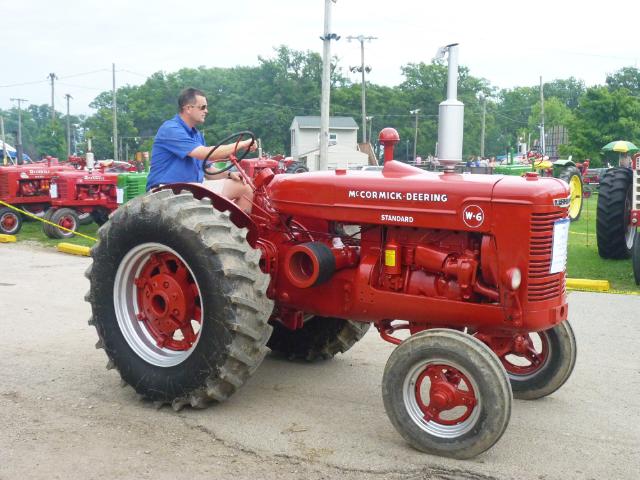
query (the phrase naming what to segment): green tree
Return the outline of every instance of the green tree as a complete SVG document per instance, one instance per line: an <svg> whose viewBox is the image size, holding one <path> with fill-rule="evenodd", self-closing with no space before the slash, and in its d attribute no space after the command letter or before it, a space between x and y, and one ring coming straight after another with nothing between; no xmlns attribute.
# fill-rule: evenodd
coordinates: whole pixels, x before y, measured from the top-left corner
<svg viewBox="0 0 640 480"><path fill-rule="evenodd" d="M594 166L600 165L603 157L600 151L601 147L612 141L621 139L636 142L640 141L640 98L634 96L625 88L610 91L607 87L594 87L587 90L575 112L575 117L570 123L570 141L563 153L570 154L579 159L586 158L591 158Z"/></svg>
<svg viewBox="0 0 640 480"><path fill-rule="evenodd" d="M606 80L606 84L612 92L623 88L628 90L632 95L640 95L640 69L633 67L625 67L611 75L607 75Z"/></svg>
<svg viewBox="0 0 640 480"><path fill-rule="evenodd" d="M573 77L562 80L555 80L551 82L544 83L543 89L545 100L552 98L556 98L565 106L572 110L577 108L580 99L586 90L584 82Z"/></svg>
<svg viewBox="0 0 640 480"><path fill-rule="evenodd" d="M66 158L66 150L67 150L65 129L57 118L55 121L50 122L48 126L44 126L40 128L36 137L34 140L38 150L39 156L46 155L62 159Z"/></svg>
<svg viewBox="0 0 640 480"><path fill-rule="evenodd" d="M517 88L501 90L498 94L495 109L492 113L495 117L494 137L492 137L492 144L497 150L490 151L500 154L506 153L509 148L515 148L519 137L527 138L529 133L535 133L528 130L529 124L529 119L533 107L539 99L539 87L517 87Z"/></svg>

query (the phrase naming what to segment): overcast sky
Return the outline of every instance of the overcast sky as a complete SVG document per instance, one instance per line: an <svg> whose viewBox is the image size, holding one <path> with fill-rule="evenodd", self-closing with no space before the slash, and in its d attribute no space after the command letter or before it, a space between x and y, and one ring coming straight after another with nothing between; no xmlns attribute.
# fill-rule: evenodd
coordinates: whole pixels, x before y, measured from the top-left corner
<svg viewBox="0 0 640 480"><path fill-rule="evenodd" d="M156 71L173 72L184 67L226 67L258 64L258 56L272 57L276 46L285 45L296 50L321 52L325 0L209 0L137 2L133 0L0 0L0 29L2 68L0 72L0 108L10 108L14 97L24 98L35 104L50 103L51 92L47 77L52 72L56 74L55 104L58 111L66 110L65 93L72 94L71 113L93 113L88 104L97 94L112 87L111 65L116 64L118 86L143 83L146 77ZM333 6L332 31L343 37L332 45L332 54L339 57L343 68L360 63L359 42L347 42L346 36L362 35L379 37L365 45L365 63L373 68L367 79L373 83L392 86L402 82L401 66L411 62L430 62L439 46L458 42L460 63L468 67L473 76L486 78L494 87L537 86L540 75L546 81L574 76L589 85L604 84L606 75L626 66L638 66L640 51L636 32L640 3L632 0L599 2L597 9L586 1L539 0L535 2L517 2L497 0L466 2L415 0L339 0ZM349 74L358 83L360 74Z"/></svg>

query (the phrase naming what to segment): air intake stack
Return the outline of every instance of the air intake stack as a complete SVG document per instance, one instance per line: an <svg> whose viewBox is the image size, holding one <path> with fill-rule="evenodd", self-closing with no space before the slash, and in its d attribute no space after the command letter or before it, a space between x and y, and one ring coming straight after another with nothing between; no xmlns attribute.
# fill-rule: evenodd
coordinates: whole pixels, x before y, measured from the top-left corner
<svg viewBox="0 0 640 480"><path fill-rule="evenodd" d="M445 171L453 171L455 167L462 159L463 133L464 121L464 104L457 99L458 55L458 44L451 44L439 49L435 59L443 58L448 51L448 74L447 99L439 104L439 112L438 149L437 154L440 164L445 166Z"/></svg>

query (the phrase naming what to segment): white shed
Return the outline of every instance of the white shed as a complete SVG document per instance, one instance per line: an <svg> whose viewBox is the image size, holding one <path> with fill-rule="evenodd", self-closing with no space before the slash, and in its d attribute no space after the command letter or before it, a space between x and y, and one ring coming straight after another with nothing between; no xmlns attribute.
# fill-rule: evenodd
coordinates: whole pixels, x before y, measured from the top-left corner
<svg viewBox="0 0 640 480"><path fill-rule="evenodd" d="M352 117L330 117L329 124L329 151L328 168L332 169L339 168L357 168L368 163L368 155L358 151L357 135L358 131L358 126ZM319 163L320 121L320 116L295 116L290 127L291 137L291 156L297 161L305 163L311 171L316 170Z"/></svg>

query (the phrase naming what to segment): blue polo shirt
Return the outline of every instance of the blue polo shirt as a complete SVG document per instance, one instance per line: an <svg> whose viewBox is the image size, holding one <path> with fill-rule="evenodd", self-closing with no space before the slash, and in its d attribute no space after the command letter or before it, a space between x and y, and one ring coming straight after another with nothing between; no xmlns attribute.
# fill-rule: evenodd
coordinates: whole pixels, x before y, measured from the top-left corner
<svg viewBox="0 0 640 480"><path fill-rule="evenodd" d="M151 166L147 181L147 190L160 184L184 182L202 182L204 178L201 161L187 155L198 146L205 146L203 134L195 128L190 128L177 114L171 119L164 122L159 129L154 140L151 156Z"/></svg>

